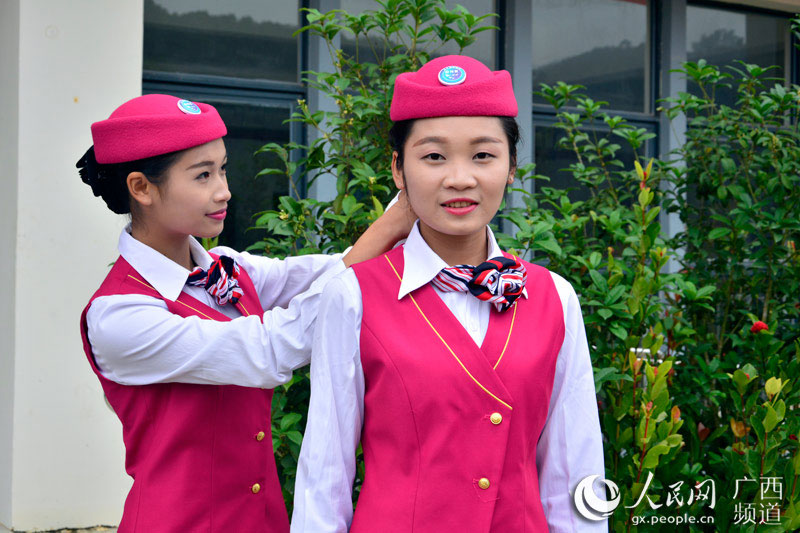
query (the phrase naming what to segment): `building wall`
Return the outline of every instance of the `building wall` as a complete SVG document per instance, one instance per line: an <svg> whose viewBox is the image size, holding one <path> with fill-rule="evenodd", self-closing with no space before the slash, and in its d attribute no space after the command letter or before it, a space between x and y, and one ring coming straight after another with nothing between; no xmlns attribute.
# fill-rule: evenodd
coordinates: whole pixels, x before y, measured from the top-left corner
<svg viewBox="0 0 800 533"><path fill-rule="evenodd" d="M0 361L3 371L0 381L0 524L22 530L118 523L129 482L123 467L124 452L119 422L103 401L102 391L83 354L78 325L80 312L116 257L116 238L125 220L111 213L79 178L74 163L91 144L90 123L104 118L121 102L141 93L143 6L140 0L109 4L100 0L7 0L1 4L3 79L0 88L3 123L1 149L6 168L2 180L6 194L0 196L0 240L7 252L0 270L4 280L13 279L13 315L6 292L0 311ZM14 272L4 272L15 259ZM18 102L15 113L8 102Z"/></svg>
<svg viewBox="0 0 800 533"><path fill-rule="evenodd" d="M0 77L0 133L0 161L4 162L4 171L0 180L2 191L0 195L0 248L5 252L0 264L0 278L6 281L6 292L0 300L0 527L11 524L12 456L13 443L14 351L15 257L17 201L18 135L19 26L19 2L0 2L0 65L4 74Z"/></svg>

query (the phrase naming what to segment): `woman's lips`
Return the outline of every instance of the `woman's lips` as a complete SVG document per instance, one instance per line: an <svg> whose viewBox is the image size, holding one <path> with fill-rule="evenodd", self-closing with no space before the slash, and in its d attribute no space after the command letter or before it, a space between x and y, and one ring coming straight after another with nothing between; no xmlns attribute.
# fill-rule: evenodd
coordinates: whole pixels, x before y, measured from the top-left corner
<svg viewBox="0 0 800 533"><path fill-rule="evenodd" d="M444 203L442 205L448 213L455 215L466 215L475 209L478 205L478 203L469 199L458 198Z"/></svg>
<svg viewBox="0 0 800 533"><path fill-rule="evenodd" d="M226 216L227 212L227 210L221 210L216 212L206 215L216 220L224 220Z"/></svg>

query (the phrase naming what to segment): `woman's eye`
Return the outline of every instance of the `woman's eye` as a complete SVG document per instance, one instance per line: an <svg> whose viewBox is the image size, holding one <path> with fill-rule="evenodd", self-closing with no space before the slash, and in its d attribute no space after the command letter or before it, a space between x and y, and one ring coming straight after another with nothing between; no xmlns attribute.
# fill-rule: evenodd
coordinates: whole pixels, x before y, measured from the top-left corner
<svg viewBox="0 0 800 533"><path fill-rule="evenodd" d="M227 163L221 166L221 171L224 175L227 171Z"/></svg>
<svg viewBox="0 0 800 533"><path fill-rule="evenodd" d="M200 174L199 174L196 179L207 179L210 177L210 173L208 172L204 172Z"/></svg>
<svg viewBox="0 0 800 533"><path fill-rule="evenodd" d="M444 156L438 153L430 153L423 157L423 159L427 159L433 161L440 161L444 160Z"/></svg>
<svg viewBox="0 0 800 533"><path fill-rule="evenodd" d="M479 160L484 160L496 157L492 154L487 152L481 152L477 154L476 153L475 158Z"/></svg>

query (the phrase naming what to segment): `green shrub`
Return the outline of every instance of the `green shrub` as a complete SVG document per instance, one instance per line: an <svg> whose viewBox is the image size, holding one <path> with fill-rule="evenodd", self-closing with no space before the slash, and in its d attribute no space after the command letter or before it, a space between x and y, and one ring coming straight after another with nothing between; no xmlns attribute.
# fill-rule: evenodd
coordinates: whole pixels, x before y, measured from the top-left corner
<svg viewBox="0 0 800 533"><path fill-rule="evenodd" d="M701 61L684 65L683 74L699 88L700 97L684 93L669 102L669 117L685 116L688 126L685 144L676 151L677 160L664 168L675 191L666 206L686 225L671 245L684 251L681 262L687 281L699 287L716 284L708 305L698 306L682 300L678 307L697 332L685 357L688 366L696 371L678 374L675 383L686 403L685 415L691 430L687 435L691 464L702 464L712 478L718 479L717 527L722 531L751 531L754 524L735 523L743 504L754 504L758 521L763 509L775 502L783 513L781 526L759 527L759 531L796 531L800 526L800 449L796 440L800 427L800 342L800 303L800 258L794 246L800 236L800 138L798 119L800 89L769 78L770 69L744 63L725 71ZM780 498L761 494L761 479L779 477L783 490ZM734 107L719 105L714 97L721 87L732 88L738 97ZM757 483L743 483L735 500L736 481L748 477ZM750 331L758 320L764 322L768 330Z"/></svg>

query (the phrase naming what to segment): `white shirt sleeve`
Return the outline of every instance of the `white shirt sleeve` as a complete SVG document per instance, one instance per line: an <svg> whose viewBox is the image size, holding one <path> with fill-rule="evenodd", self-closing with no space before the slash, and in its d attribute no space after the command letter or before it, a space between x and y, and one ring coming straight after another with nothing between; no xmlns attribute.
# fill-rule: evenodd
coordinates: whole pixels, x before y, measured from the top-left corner
<svg viewBox="0 0 800 533"><path fill-rule="evenodd" d="M591 361L579 302L573 288L568 282L556 274L551 274L562 301L565 323L565 337L557 359L554 381L547 421L537 446L537 462L541 500L550 531L554 533L591 532L609 531L607 521L592 521L582 518L577 512L572 498L576 485L585 477L595 474L605 477L602 441ZM604 489L596 489L597 495L605 501Z"/></svg>
<svg viewBox="0 0 800 533"><path fill-rule="evenodd" d="M353 517L352 490L356 467L356 451L360 439L364 414L364 378L360 355L360 334L362 314L361 291L353 270L348 270L328 283L324 291L320 307L320 319L314 335L313 354L311 368L311 393L307 426L298 462L291 529L291 533L347 533Z"/></svg>
<svg viewBox="0 0 800 533"><path fill-rule="evenodd" d="M263 262L263 268L254 269L265 291L270 292L272 280L288 294L275 295L263 306L287 304L286 308L276 307L263 313L263 325L257 316L239 317L227 322L204 320L197 317L181 317L170 312L162 300L144 295L114 295L100 297L94 300L87 313L88 333L96 363L105 377L120 384L135 385L168 382L178 382L202 384L229 384L252 387L273 388L288 381L293 370L309 362L312 336L322 289L329 279L345 269L341 259L334 258L328 264L323 262L324 269L321 275L312 268L320 263L316 260L300 264L298 270L304 273L305 280L300 280L297 273L290 272L293 261Z"/></svg>
<svg viewBox="0 0 800 533"><path fill-rule="evenodd" d="M317 278L332 269L337 273L344 270L342 259L345 253L332 255L312 254L300 256L292 256L282 259L256 255L245 252L238 252L228 247L216 247L210 252L220 255L228 255L244 268L253 282L264 310L280 307L285 308L294 297L306 291Z"/></svg>

